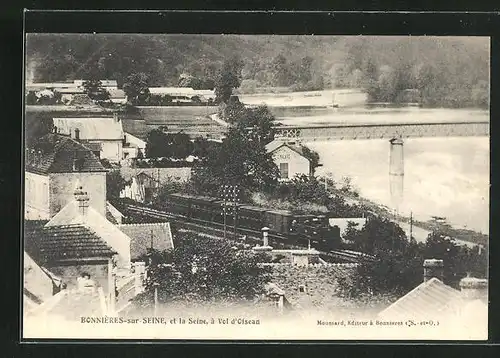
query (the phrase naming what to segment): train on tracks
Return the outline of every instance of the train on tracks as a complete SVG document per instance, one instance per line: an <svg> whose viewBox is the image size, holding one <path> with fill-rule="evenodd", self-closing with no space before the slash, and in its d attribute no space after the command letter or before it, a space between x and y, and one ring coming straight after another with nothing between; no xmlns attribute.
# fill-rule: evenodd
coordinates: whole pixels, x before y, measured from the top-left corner
<svg viewBox="0 0 500 358"><path fill-rule="evenodd" d="M322 250L330 250L338 248L341 242L339 227L331 227L327 217L323 215L300 215L284 210L278 210L243 204L235 204L229 205L219 198L176 193L168 195L162 209L175 214L188 218L202 220L221 224L225 222L227 226L260 231L264 227L268 227L271 235L281 236L292 243L300 245L307 245ZM223 214L226 207L226 215Z"/></svg>

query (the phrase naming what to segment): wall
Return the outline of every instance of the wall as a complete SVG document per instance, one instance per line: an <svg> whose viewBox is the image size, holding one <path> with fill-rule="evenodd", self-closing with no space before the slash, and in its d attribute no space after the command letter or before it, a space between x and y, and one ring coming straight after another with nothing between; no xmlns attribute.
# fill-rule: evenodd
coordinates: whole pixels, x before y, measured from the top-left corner
<svg viewBox="0 0 500 358"><path fill-rule="evenodd" d="M64 207L68 203L74 200L74 193L78 179L83 186L83 190L87 192L89 196L89 205L99 212L101 215L105 216L106 210L106 172L100 172L86 173L84 172L77 172L73 173L54 173L50 174L50 216L52 217Z"/></svg>
<svg viewBox="0 0 500 358"><path fill-rule="evenodd" d="M94 143L101 143L101 157L113 162L118 162L123 159L123 155L122 140L111 140L107 141L88 141Z"/></svg>
<svg viewBox="0 0 500 358"><path fill-rule="evenodd" d="M144 153L146 146L146 142L128 133L125 133L125 140L132 145L142 150L144 155Z"/></svg>
<svg viewBox="0 0 500 358"><path fill-rule="evenodd" d="M34 174L35 173L25 172L25 218L29 220L47 220L50 218L49 199L49 176Z"/></svg>
<svg viewBox="0 0 500 358"><path fill-rule="evenodd" d="M132 176L136 175L142 172L148 175L156 180L159 180L160 184L163 184L170 181L176 181L181 182L189 180L191 176L191 167L169 168L134 168L122 166L120 170L121 175L127 180L130 180Z"/></svg>
<svg viewBox="0 0 500 358"><path fill-rule="evenodd" d="M351 275L355 269L354 265L350 264L333 264L323 265L319 264L313 265L303 266L287 264L271 264L272 270L272 282L278 285L281 289L285 291L285 296L292 304L299 302L304 298L309 299L314 306L325 306L333 301L332 299L336 297L337 283L338 278ZM306 286L306 293L299 292L300 285Z"/></svg>
<svg viewBox="0 0 500 358"><path fill-rule="evenodd" d="M307 159L288 147L283 146L275 151L273 154L273 158L276 164L279 168L280 163L288 163L288 169L289 173L288 178L293 178L297 174L302 174L309 175L310 169L310 163Z"/></svg>
<svg viewBox="0 0 500 358"><path fill-rule="evenodd" d="M108 263L101 263L104 261L98 262L100 263L84 264L74 263L70 265L62 265L47 267L51 272L60 277L67 286L67 289L77 289L77 278L81 276L81 274L85 272L89 274L91 278L95 282L97 287L101 286L105 294L108 293Z"/></svg>

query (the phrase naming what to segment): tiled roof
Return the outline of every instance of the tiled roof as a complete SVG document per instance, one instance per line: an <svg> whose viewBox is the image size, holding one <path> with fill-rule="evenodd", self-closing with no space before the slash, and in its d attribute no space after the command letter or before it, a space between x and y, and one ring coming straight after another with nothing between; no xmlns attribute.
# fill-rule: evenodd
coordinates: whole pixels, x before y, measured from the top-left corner
<svg viewBox="0 0 500 358"><path fill-rule="evenodd" d="M96 151L100 152L102 148L102 147L101 143L94 143L82 142L82 146L83 145L87 148L94 152Z"/></svg>
<svg viewBox="0 0 500 358"><path fill-rule="evenodd" d="M131 254L131 260L136 260L141 256L147 253L149 248L153 247L155 249L160 251L172 249L173 247L173 241L169 223L153 223L151 224L127 224L117 225L120 230L131 238L130 248Z"/></svg>
<svg viewBox="0 0 500 358"><path fill-rule="evenodd" d="M289 148L307 159L308 159L304 154L303 147L299 145L288 143L283 141L275 140L266 145L265 147L268 153L271 153L284 146L285 146Z"/></svg>
<svg viewBox="0 0 500 358"><path fill-rule="evenodd" d="M380 317L394 319L401 318L412 318L435 319L437 315L447 312L455 303L460 301L461 296L459 291L448 286L435 277L421 284L404 296L399 299L379 314Z"/></svg>
<svg viewBox="0 0 500 358"><path fill-rule="evenodd" d="M84 227L91 231L97 237L118 253L120 259L124 262L130 261L130 243L131 239L116 226L109 221L106 217L89 205L84 215L81 212L78 202L75 200L70 202L61 210L46 224L45 228L50 227L58 227L64 225L79 225Z"/></svg>
<svg viewBox="0 0 500 358"><path fill-rule="evenodd" d="M32 231L25 231L25 244L26 251L43 262L54 262L71 259L95 258L110 257L117 253L92 231L82 225L64 225L62 226L52 226Z"/></svg>
<svg viewBox="0 0 500 358"><path fill-rule="evenodd" d="M105 170L97 157L86 147L69 137L51 133L44 136L33 143L32 148L28 148L25 160L25 167L27 171L39 174L58 173L66 173L73 172L74 160L80 160L81 166L78 171L83 172L101 172Z"/></svg>
<svg viewBox="0 0 500 358"><path fill-rule="evenodd" d="M122 140L124 135L122 121L117 121L111 117L104 118L86 117L82 118L53 118L54 125L60 130L60 133L67 134L72 134L77 127L80 131L80 139L85 140Z"/></svg>

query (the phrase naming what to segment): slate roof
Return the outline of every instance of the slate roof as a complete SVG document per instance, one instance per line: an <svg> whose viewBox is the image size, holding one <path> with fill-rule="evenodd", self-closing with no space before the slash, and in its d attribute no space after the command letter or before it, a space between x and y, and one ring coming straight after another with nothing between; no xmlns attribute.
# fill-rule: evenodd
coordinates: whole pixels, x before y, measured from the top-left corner
<svg viewBox="0 0 500 358"><path fill-rule="evenodd" d="M64 134L72 134L77 127L80 131L79 135L81 140L122 140L124 135L122 123L121 121L117 121L112 117L104 117L100 118L92 117L84 117L80 118L53 118L53 122L60 132Z"/></svg>
<svg viewBox="0 0 500 358"><path fill-rule="evenodd" d="M130 246L131 261L136 260L140 257L148 253L148 250L152 245L154 249L161 251L172 249L174 246L169 223L149 223L145 224L127 224L117 225L118 228L131 239Z"/></svg>
<svg viewBox="0 0 500 358"><path fill-rule="evenodd" d="M51 133L38 139L32 146L26 150L25 163L26 171L44 175L50 173L69 173L74 171L73 168L74 160L81 160L81 168L77 171L82 172L102 172L106 170L92 151L80 143L69 137L57 134Z"/></svg>
<svg viewBox="0 0 500 358"><path fill-rule="evenodd" d="M45 227L29 231L25 231L25 248L28 253L42 262L57 262L62 260L94 258L110 257L117 253L94 233L94 232L82 225L76 225L66 225Z"/></svg>
<svg viewBox="0 0 500 358"><path fill-rule="evenodd" d="M391 319L404 318L406 319L411 318L435 319L437 315L448 312L456 302L460 302L461 296L460 292L448 286L435 277L421 284L404 296L399 299L379 314L380 317Z"/></svg>

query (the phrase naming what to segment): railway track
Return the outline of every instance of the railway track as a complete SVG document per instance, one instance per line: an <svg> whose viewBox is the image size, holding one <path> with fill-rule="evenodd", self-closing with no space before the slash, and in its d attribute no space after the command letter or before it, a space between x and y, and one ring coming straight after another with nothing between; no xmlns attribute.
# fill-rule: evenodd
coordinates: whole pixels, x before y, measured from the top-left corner
<svg viewBox="0 0 500 358"><path fill-rule="evenodd" d="M170 222L174 225L178 225L183 230L212 236L221 237L224 231L224 225L219 223L198 219L189 218L182 215L174 214L143 206L128 204L124 204L124 208L127 212L141 217L147 220L152 219L159 220L165 222ZM343 261L356 263L377 261L375 257L359 252L348 250L332 250L327 252L321 252L321 256ZM246 228L236 228L236 234L233 226L227 226L226 231L226 238L230 240L241 241L244 235L246 243L262 243L262 232ZM304 249L304 246L290 243L290 239L282 235L269 233L268 237L270 244L277 248L300 249Z"/></svg>

